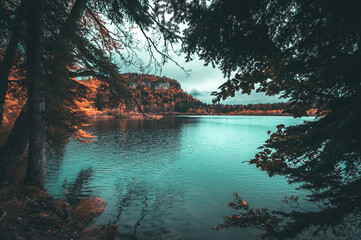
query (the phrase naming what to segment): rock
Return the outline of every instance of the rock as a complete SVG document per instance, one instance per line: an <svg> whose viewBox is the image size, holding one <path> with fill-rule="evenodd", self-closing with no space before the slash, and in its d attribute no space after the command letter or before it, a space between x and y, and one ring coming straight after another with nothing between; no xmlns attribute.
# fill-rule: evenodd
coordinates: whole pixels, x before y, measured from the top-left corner
<svg viewBox="0 0 361 240"><path fill-rule="evenodd" d="M95 240L106 239L108 230L105 226L101 227L94 226L89 228L84 229L93 219L104 211L105 207L105 202L101 198L87 199L82 200L80 204L73 209L66 203L62 201L55 201L49 194L34 187L13 187L0 190L0 239L14 239L18 240L31 239L64 239Z"/></svg>

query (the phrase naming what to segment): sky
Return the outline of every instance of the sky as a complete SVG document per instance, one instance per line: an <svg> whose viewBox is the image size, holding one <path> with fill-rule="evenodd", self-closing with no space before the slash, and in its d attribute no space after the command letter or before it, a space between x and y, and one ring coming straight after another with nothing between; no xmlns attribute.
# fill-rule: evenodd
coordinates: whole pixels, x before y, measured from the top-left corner
<svg viewBox="0 0 361 240"><path fill-rule="evenodd" d="M172 58L181 66L188 71L186 72L174 63L170 61L163 66L161 71L147 70L145 73L161 76L173 79L179 82L183 90L205 103L211 104L214 97L210 95L212 91L217 91L218 87L223 84L226 80L220 70L209 65L204 67L204 61L199 59L195 56L191 62L185 62L185 55L178 56L173 53ZM269 97L262 93L257 93L253 92L249 95L238 92L234 98L230 97L224 101L221 101L222 104L246 104L267 103L284 102L284 99L280 99L276 96ZM141 73L138 67L133 66L123 67L119 70L124 73L131 72ZM149 59L149 55L147 52L138 50L138 55L146 64ZM145 41L140 34L138 38L142 41Z"/></svg>
<svg viewBox="0 0 361 240"><path fill-rule="evenodd" d="M177 80L181 85L183 90L205 103L212 103L213 96L210 95L212 91L217 91L219 86L223 84L227 79L223 75L220 69L214 68L210 65L204 67L204 61L202 60L196 59L191 62L186 63L184 57L179 59L180 64L191 71L187 74L174 64L170 63L164 66L163 72L165 76ZM271 103L285 101L274 96L272 97L267 96L262 93L256 93L254 92L249 95L238 92L233 98L231 97L227 98L227 100L220 102L224 104L228 104Z"/></svg>

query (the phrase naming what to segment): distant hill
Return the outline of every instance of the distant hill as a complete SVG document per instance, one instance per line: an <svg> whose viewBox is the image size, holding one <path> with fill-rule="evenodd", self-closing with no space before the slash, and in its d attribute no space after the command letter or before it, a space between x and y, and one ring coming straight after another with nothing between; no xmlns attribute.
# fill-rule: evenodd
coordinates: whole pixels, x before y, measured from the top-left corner
<svg viewBox="0 0 361 240"><path fill-rule="evenodd" d="M119 106L111 106L110 102L112 101L109 95L109 90L96 84L96 80L88 80L83 82L92 87L92 93L88 95L93 99L93 107L98 111L105 111L112 115L125 115L134 114L142 112L152 114L213 114L236 115L287 115L284 111L286 107L286 103L236 105L212 104L206 104L195 98L182 90L181 85L176 80L165 77L161 77L153 75L133 73L127 73L122 75L127 85L132 91L134 98L126 101L125 103Z"/></svg>
<svg viewBox="0 0 361 240"><path fill-rule="evenodd" d="M79 83L85 85L88 91L84 98L75 99L75 105L71 107L73 111L82 111L88 116L106 116L110 115L117 116L138 116L143 117L141 111L149 115L178 114L188 114L245 115L289 115L282 112L288 107L286 103L235 105L213 104L206 104L195 98L182 90L181 85L175 80L165 77L161 77L145 74L127 73L122 75L126 83L133 93L134 99L127 99L124 103L118 105L118 99L112 95L113 89L105 84L96 79L86 79L78 80ZM11 83L6 98L4 120L3 122L4 126L10 126L14 123L26 101L26 91L24 87L20 87L14 83ZM308 115L315 115L316 110L312 110ZM0 137L0 143L2 138Z"/></svg>
<svg viewBox="0 0 361 240"><path fill-rule="evenodd" d="M180 84L175 80L164 77L160 77L146 74L129 73L123 75L126 80L128 86L132 89L134 96L137 101L141 106L143 111L147 113L160 113L179 112L184 113L190 111L194 109L198 109L202 108L204 104L200 101L182 90Z"/></svg>

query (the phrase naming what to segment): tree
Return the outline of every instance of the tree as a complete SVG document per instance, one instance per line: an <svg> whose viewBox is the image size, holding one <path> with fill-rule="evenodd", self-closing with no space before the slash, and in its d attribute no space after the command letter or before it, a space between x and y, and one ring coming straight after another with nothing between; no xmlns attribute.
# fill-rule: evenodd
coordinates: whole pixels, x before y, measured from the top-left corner
<svg viewBox="0 0 361 240"><path fill-rule="evenodd" d="M343 230L338 234L346 234L347 239L360 237L361 213L361 128L359 122L361 114L361 83L359 73L361 62L361 17L355 8L357 1L295 0L289 1L275 0L215 1L194 1L189 4L189 13L186 17L190 25L184 32L186 41L183 47L190 61L193 54L197 54L208 64L219 67L229 80L219 87L219 91L213 93L216 102L234 95L236 91L249 94L253 91L280 96L287 99L286 111L296 117L306 116L309 109L317 109L317 119L296 126L286 127L280 125L277 132L271 134L260 152L249 162L270 175L281 175L286 177L290 183L299 183L301 188L311 191L308 200L320 206L319 211L311 212L298 209L288 213L273 211L266 209L250 209L237 194L234 202L229 205L240 211L226 220L220 227L257 227L265 231L262 236L266 238L293 238L307 229L316 234L323 230Z"/></svg>
<svg viewBox="0 0 361 240"><path fill-rule="evenodd" d="M23 5L23 1L20 6L16 8L15 17L15 21L13 24L9 24L9 28L4 28L5 32L12 31L11 36L5 49L5 54L4 52L3 58L0 64L0 127L2 127L3 118L6 93L8 89L8 80L12 66L13 66L20 39L21 33L24 18ZM6 11L3 7L5 6L1 6L1 11L5 16L5 12L9 15L10 10Z"/></svg>
<svg viewBox="0 0 361 240"><path fill-rule="evenodd" d="M45 113L44 78L43 73L44 69L43 48L43 40L44 36L43 25L43 15L44 7L39 0L26 1L27 19L27 70L26 68L27 73L26 77L28 82L29 88L28 87L29 119L30 126L29 133L29 148L27 170L25 181L26 184L34 185L44 189L45 187L46 154L45 147Z"/></svg>
<svg viewBox="0 0 361 240"><path fill-rule="evenodd" d="M166 10L159 7L159 3L150 4L148 0L126 1L114 0L110 1L90 0L32 2L33 6L26 1L6 0L1 2L1 12L0 21L5 27L0 30L2 40L0 46L2 63L1 68L7 70L0 73L1 83L0 102L1 117L3 113L3 101L10 78L9 69L14 68L26 75L25 79L18 78L27 86L28 98L28 115L31 120L26 129L30 129L28 169L25 183L35 185L45 189L45 145L54 146L56 142L63 142L69 136L85 137L81 128L86 121L85 113L76 108L76 101L80 101L86 92L86 88L79 79L90 77L96 78L108 86L117 102L133 97L119 71L119 67L113 63L112 57L116 53L125 64L135 64L137 57L135 50L138 46L129 30L131 25L138 27L143 34L147 42L145 46L149 52L151 60L148 65L154 64L156 68L168 60L173 61L168 53L172 45L181 38L177 35L178 26L165 19ZM16 142L16 137L20 142L20 130L26 123L19 118L19 124L15 124L7 140L0 150L1 158L1 172L11 172L9 161L16 154L17 148L6 149L10 142ZM28 19L25 23L20 17L23 12ZM155 51L162 57L162 61L158 61L155 55ZM41 8L33 11L38 2ZM162 39L163 44L159 44L158 38ZM22 27L17 29L18 24ZM13 56L16 51L17 57ZM19 44L23 45L17 48Z"/></svg>

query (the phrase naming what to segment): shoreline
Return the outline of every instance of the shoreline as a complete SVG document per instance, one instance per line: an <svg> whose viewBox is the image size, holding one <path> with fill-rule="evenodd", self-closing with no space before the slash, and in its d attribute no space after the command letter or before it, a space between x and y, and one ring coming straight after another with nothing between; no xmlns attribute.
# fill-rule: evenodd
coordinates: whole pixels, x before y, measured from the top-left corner
<svg viewBox="0 0 361 240"><path fill-rule="evenodd" d="M93 220L100 215L105 209L106 203L99 197L89 198L85 198L75 205L70 202L66 202L54 199L48 192L41 190L37 187L21 185L11 185L5 187L0 190L0 239L17 239L21 240L28 239L74 239L87 240L116 239L118 226L113 224L101 225L95 225L91 224Z"/></svg>
<svg viewBox="0 0 361 240"><path fill-rule="evenodd" d="M168 117L179 116L183 115L198 116L284 116L293 117L293 116L287 113L263 112L247 112L234 114L218 113L214 114L208 113L201 113L187 112L185 113L175 112L167 113L145 113L145 116L149 118L148 120L159 120ZM94 114L89 116L88 118L91 122L92 120L105 119L115 119L113 118L125 119L136 120L145 119L144 115L141 113L127 113L120 115L108 114L108 110L107 112L103 112L99 114ZM311 113L306 117L315 117L316 115L312 113Z"/></svg>

